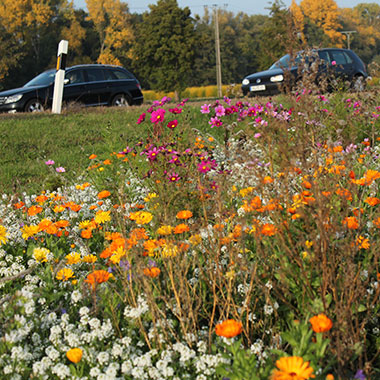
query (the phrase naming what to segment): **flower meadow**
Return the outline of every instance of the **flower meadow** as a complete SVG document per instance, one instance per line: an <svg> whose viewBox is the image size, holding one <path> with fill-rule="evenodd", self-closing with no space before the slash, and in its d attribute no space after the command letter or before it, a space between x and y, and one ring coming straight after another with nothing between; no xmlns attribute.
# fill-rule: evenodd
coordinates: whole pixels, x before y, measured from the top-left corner
<svg viewBox="0 0 380 380"><path fill-rule="evenodd" d="M202 127L193 123L187 110L191 107L185 99L176 105L167 97L155 102L136 119L136 127L141 131L140 138L121 142L110 156L90 155L84 174L75 181L53 191L46 189L37 194L3 194L0 203L0 368L6 379L160 379L289 380L380 379L379 283L380 279L380 107L374 95L341 93L317 96L304 91L281 102L224 99L198 106ZM55 166L54 157L46 157L45 166L57 176L65 176L70 167Z"/></svg>

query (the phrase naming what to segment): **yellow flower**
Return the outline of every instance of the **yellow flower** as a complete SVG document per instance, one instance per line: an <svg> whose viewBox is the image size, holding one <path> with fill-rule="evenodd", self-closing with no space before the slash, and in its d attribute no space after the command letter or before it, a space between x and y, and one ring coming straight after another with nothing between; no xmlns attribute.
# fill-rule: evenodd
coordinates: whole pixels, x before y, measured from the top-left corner
<svg viewBox="0 0 380 380"><path fill-rule="evenodd" d="M118 264L120 262L121 258L125 256L126 254L126 250L121 246L119 246L113 253L109 260L114 264Z"/></svg>
<svg viewBox="0 0 380 380"><path fill-rule="evenodd" d="M83 352L80 348L73 348L69 350L68 350L66 354L67 358L72 362L74 363L78 363L81 359L82 358Z"/></svg>
<svg viewBox="0 0 380 380"><path fill-rule="evenodd" d="M55 206L53 210L54 210L55 213L63 212L65 209L65 207L61 205L56 205L58 206Z"/></svg>
<svg viewBox="0 0 380 380"><path fill-rule="evenodd" d="M97 224L101 224L107 222L111 220L110 211L103 211L101 210L97 212L94 219Z"/></svg>
<svg viewBox="0 0 380 380"><path fill-rule="evenodd" d="M8 239L7 238L8 234L6 228L4 226L0 225L0 245L4 244L6 243Z"/></svg>
<svg viewBox="0 0 380 380"><path fill-rule="evenodd" d="M306 240L305 245L309 250L313 245L313 241L310 241Z"/></svg>
<svg viewBox="0 0 380 380"><path fill-rule="evenodd" d="M29 225L23 225L25 226L21 229L22 233L22 238L26 240L39 232L39 226L37 225L33 225L27 226Z"/></svg>
<svg viewBox="0 0 380 380"><path fill-rule="evenodd" d="M68 265L76 264L81 261L81 257L79 253L75 252L71 252L71 253L65 256Z"/></svg>
<svg viewBox="0 0 380 380"><path fill-rule="evenodd" d="M270 380L305 380L316 377L313 374L313 368L309 366L309 362L304 362L303 357L293 356L291 357L283 357L276 361L277 369L273 370L271 375Z"/></svg>
<svg viewBox="0 0 380 380"><path fill-rule="evenodd" d="M170 235L172 233L173 227L169 225L165 225L160 227L156 231L158 235L164 235L162 236Z"/></svg>
<svg viewBox="0 0 380 380"><path fill-rule="evenodd" d="M359 249L368 249L370 246L369 239L364 237L360 235L360 236L357 237L356 241L356 245L357 245Z"/></svg>
<svg viewBox="0 0 380 380"><path fill-rule="evenodd" d="M36 261L41 263L43 262L47 262L48 260L48 255L52 253L47 249L45 248L34 248L33 252L33 256Z"/></svg>
<svg viewBox="0 0 380 380"><path fill-rule="evenodd" d="M56 274L56 278L59 280L66 281L70 279L71 278L75 277L73 272L72 269L68 268L63 268Z"/></svg>
<svg viewBox="0 0 380 380"><path fill-rule="evenodd" d="M85 229L92 223L88 220L85 220L79 223L79 228L81 229Z"/></svg>
<svg viewBox="0 0 380 380"><path fill-rule="evenodd" d="M88 263L93 263L97 261L97 257L95 255L91 254L84 256L82 259L83 262Z"/></svg>
<svg viewBox="0 0 380 380"><path fill-rule="evenodd" d="M151 213L144 211L138 211L134 213L131 213L129 217L130 219L135 221L136 223L141 225L149 223L152 219L153 217Z"/></svg>
<svg viewBox="0 0 380 380"><path fill-rule="evenodd" d="M144 199L145 202L149 202L151 200L159 196L155 193L149 193Z"/></svg>
<svg viewBox="0 0 380 380"><path fill-rule="evenodd" d="M177 255L178 251L178 247L175 245L171 243L167 243L169 244L164 244L162 248L161 255L164 257L174 257Z"/></svg>
<svg viewBox="0 0 380 380"><path fill-rule="evenodd" d="M195 234L195 235L190 236L189 241L193 246L195 246L201 243L202 239L200 235L199 234Z"/></svg>

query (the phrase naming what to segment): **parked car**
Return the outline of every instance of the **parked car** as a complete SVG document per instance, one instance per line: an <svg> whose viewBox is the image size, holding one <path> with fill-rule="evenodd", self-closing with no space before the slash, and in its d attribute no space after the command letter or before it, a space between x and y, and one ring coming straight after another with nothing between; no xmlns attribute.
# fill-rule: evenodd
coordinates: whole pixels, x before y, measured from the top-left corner
<svg viewBox="0 0 380 380"><path fill-rule="evenodd" d="M97 106L101 105L114 106L141 105L143 101L143 96L139 82L131 72L120 66L90 64L88 65L79 65L67 68L65 74L63 97L63 102L68 103L74 102L79 103L85 106ZM20 88L0 92L0 112L36 112L44 110L52 106L54 84L56 69L51 69L40 74Z"/></svg>
<svg viewBox="0 0 380 380"><path fill-rule="evenodd" d="M268 70L259 72L246 76L242 82L242 90L244 95L270 95L279 93L284 85L287 79L289 80L288 86L293 87L308 72L312 71L314 66L315 74L314 82L317 83L324 77L331 83L335 80L339 79L350 82L353 87L358 90L363 90L365 85L365 80L368 76L365 65L362 61L352 50L335 48L325 48L323 49L314 49L308 52L302 51L295 54L294 59L288 54L284 56L272 65Z"/></svg>

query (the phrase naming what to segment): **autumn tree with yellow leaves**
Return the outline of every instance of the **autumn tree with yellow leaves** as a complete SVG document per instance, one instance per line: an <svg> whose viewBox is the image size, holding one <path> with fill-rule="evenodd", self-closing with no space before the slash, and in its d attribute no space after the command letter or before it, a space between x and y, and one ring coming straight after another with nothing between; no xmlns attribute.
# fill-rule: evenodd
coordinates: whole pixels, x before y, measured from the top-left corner
<svg viewBox="0 0 380 380"><path fill-rule="evenodd" d="M107 64L115 64L120 65L130 56L131 44L133 40L133 33L131 23L131 17L127 4L118 0L86 0L88 11L88 19L92 21L100 42L100 51L96 62Z"/></svg>
<svg viewBox="0 0 380 380"><path fill-rule="evenodd" d="M339 12L337 4L334 0L326 0L322 1L312 0L301 0L299 7L295 1L296 0L292 0L292 4L290 8L293 17L294 23L306 40L312 43L325 43L329 41L337 47L342 47L343 45L344 36L338 30L342 28L339 22ZM320 29L328 39L324 38L320 34L318 39L318 32L315 28ZM314 37L310 34L314 34Z"/></svg>

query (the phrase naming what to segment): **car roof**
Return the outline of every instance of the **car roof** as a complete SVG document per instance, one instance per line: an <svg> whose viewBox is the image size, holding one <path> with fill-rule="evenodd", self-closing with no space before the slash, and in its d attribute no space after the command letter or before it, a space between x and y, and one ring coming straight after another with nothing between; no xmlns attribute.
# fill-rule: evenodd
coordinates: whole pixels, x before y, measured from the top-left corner
<svg viewBox="0 0 380 380"><path fill-rule="evenodd" d="M67 68L67 69L78 68L115 68L124 69L124 67L118 65L102 64L78 64L80 65L76 65L68 67Z"/></svg>

